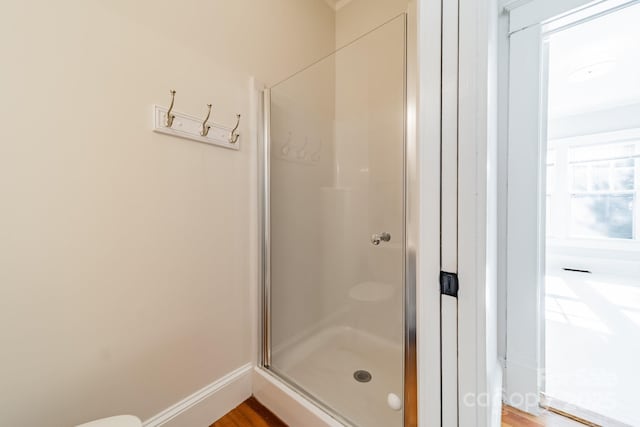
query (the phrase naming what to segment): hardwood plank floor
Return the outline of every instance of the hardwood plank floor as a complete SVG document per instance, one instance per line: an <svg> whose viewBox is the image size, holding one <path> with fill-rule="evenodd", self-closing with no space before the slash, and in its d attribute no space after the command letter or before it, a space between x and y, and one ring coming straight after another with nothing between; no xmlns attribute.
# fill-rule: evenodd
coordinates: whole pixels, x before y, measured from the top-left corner
<svg viewBox="0 0 640 427"><path fill-rule="evenodd" d="M211 427L286 427L288 426L253 397L251 397L226 415L221 419L215 422ZM551 412L546 412L539 417L535 417L507 406L503 406L502 427L584 427L586 425Z"/></svg>
<svg viewBox="0 0 640 427"><path fill-rule="evenodd" d="M586 425L566 417L554 413L546 410L541 416L535 417L508 406L503 406L502 419L502 427L584 427ZM587 425L592 426L592 424Z"/></svg>
<svg viewBox="0 0 640 427"><path fill-rule="evenodd" d="M288 426L252 396L222 418L209 427L286 427Z"/></svg>

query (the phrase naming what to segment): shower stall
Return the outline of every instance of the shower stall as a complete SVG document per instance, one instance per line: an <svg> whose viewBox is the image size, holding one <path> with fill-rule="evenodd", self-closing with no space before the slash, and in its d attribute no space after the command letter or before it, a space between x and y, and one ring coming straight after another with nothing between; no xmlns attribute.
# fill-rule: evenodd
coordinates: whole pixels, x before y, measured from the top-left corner
<svg viewBox="0 0 640 427"><path fill-rule="evenodd" d="M262 153L263 205L262 367L346 425L374 427L416 426L415 329L415 255L411 192L415 144L407 114L412 96L407 90L407 17L404 13L264 92L264 141Z"/></svg>

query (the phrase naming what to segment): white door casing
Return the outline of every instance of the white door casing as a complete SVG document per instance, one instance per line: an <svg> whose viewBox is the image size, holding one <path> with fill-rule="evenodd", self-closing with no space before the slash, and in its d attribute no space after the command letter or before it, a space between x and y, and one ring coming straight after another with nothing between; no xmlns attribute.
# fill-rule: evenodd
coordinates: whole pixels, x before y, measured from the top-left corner
<svg viewBox="0 0 640 427"><path fill-rule="evenodd" d="M539 410L539 399L540 381L538 373L542 363L542 351L541 347L543 334L540 316L543 304L543 278L541 228L541 203L540 196L541 180L539 174L541 157L543 105L541 101L542 85L542 61L541 28L539 23L512 34L510 39L509 122L508 128L507 187L506 280L507 288L507 332L505 390L505 403L527 412L537 414Z"/></svg>
<svg viewBox="0 0 640 427"><path fill-rule="evenodd" d="M504 246L500 261L505 267L506 273L503 280L505 316L505 351L504 398L506 403L524 411L535 414L540 411L540 393L544 386L542 373L544 369L544 257L545 232L544 227L545 199L544 195L546 147L546 52L544 44L545 31L552 31L632 2L628 0L593 1L587 0L517 0L506 5L505 10L509 15L508 33L501 36L508 39L509 70L507 119L508 139L501 157L507 159L501 178L506 180L506 212L502 213L506 221L506 232L500 244Z"/></svg>

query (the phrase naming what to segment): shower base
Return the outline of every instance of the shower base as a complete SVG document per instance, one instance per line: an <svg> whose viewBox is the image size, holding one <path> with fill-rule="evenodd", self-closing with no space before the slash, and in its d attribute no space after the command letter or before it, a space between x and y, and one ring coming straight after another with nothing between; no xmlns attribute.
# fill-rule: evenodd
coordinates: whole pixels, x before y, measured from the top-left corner
<svg viewBox="0 0 640 427"><path fill-rule="evenodd" d="M403 391L402 347L362 331L349 327L341 326L324 329L272 355L272 368L276 373L294 384L357 426L376 427L399 427L403 425L402 411L395 411L388 406L387 397L390 392L402 397ZM371 379L366 382L358 382L353 374L361 369L371 374Z"/></svg>

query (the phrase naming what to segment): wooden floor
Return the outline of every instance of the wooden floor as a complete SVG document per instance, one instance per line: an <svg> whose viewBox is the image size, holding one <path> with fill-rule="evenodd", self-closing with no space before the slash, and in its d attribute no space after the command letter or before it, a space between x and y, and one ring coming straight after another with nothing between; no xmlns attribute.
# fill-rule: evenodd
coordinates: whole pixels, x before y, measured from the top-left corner
<svg viewBox="0 0 640 427"><path fill-rule="evenodd" d="M211 427L245 427L249 426L254 427L287 427L287 425L265 407L257 401L254 397L250 398L210 426Z"/></svg>
<svg viewBox="0 0 640 427"><path fill-rule="evenodd" d="M502 416L502 427L585 427L586 425L578 422L566 417L547 411L543 415L536 417L519 411L509 406L504 406ZM593 426L593 424L588 424L589 426Z"/></svg>
<svg viewBox="0 0 640 427"><path fill-rule="evenodd" d="M287 425L279 419L270 411L261 404L253 397L251 397L226 415L221 419L215 422L211 427L287 427ZM502 427L585 427L585 425L556 414L548 412L538 418L521 412L515 409L505 406L503 410Z"/></svg>

